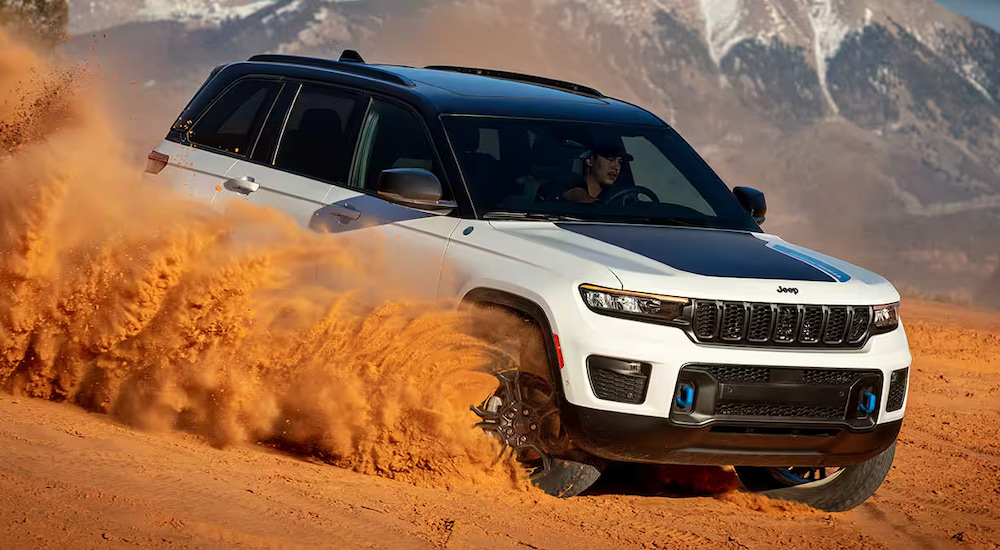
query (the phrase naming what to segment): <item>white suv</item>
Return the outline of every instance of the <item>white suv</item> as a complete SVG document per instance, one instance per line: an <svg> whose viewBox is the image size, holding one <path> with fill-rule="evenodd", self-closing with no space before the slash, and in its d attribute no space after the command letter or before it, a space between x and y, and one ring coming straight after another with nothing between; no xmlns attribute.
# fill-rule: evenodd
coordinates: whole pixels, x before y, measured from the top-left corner
<svg viewBox="0 0 1000 550"><path fill-rule="evenodd" d="M874 273L789 243L761 231L766 208L762 193L748 188L730 189L674 130L650 112L577 84L515 73L445 66L418 68L368 64L349 50L338 61L265 54L215 68L150 157L147 176L177 182L177 188L209 201L232 197L285 210L306 226L337 234L354 231L379 236L415 290L509 312L527 321L519 370L500 373L497 391L473 407L482 423L535 471L535 484L556 496L576 495L594 482L607 461L733 465L746 488L832 510L849 510L878 489L891 464L906 405L911 354L898 315L899 295L890 283Z"/></svg>

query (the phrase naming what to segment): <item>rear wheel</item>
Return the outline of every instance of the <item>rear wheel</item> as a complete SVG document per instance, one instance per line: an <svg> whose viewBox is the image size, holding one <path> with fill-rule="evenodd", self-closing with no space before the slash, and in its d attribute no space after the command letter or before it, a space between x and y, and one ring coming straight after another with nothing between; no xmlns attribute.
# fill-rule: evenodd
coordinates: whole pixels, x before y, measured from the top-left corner
<svg viewBox="0 0 1000 550"><path fill-rule="evenodd" d="M774 498L805 503L817 509L832 512L846 511L857 507L874 494L881 485L890 469L894 458L895 443L878 455L860 464L836 468L772 468L737 466L735 470L745 489Z"/></svg>

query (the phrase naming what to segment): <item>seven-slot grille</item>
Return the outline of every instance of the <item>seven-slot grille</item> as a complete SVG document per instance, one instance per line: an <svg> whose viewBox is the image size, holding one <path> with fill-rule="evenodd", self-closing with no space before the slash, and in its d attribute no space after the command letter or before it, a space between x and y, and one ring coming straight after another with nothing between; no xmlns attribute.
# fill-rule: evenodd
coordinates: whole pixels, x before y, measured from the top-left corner
<svg viewBox="0 0 1000 550"><path fill-rule="evenodd" d="M871 306L835 306L729 302L705 300L695 300L694 305L692 334L701 342L748 345L764 345L782 347L862 347L870 334Z"/></svg>

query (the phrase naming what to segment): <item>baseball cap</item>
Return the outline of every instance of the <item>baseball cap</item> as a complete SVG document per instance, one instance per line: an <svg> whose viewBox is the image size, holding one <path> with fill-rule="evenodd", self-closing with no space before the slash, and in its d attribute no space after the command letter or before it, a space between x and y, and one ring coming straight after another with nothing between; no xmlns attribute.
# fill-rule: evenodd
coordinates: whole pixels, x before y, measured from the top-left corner
<svg viewBox="0 0 1000 550"><path fill-rule="evenodd" d="M613 142L602 142L594 145L588 152L587 157L590 157L596 154L606 158L611 158L620 157L625 161L631 161L635 159L621 144Z"/></svg>

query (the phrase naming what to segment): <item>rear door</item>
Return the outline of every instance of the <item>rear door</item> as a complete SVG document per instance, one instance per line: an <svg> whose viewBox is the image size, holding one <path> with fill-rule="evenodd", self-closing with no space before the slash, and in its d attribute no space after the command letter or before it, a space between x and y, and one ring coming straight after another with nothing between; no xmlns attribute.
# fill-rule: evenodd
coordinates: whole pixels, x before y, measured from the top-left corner
<svg viewBox="0 0 1000 550"><path fill-rule="evenodd" d="M339 200L359 194L346 188L359 128L369 99L362 94L329 85L288 82L264 129L251 158L239 160L228 169L224 192L256 204L273 208L289 214L303 227L315 227L317 216L330 217L329 211L317 212L332 200ZM331 192L335 199L327 199Z"/></svg>
<svg viewBox="0 0 1000 550"><path fill-rule="evenodd" d="M283 85L278 79L246 78L237 81L225 89L191 125L181 144L165 140L156 147L155 151L168 157L167 165L156 177L185 195L216 204L220 203L228 172L240 160L250 155L265 121L270 113Z"/></svg>

